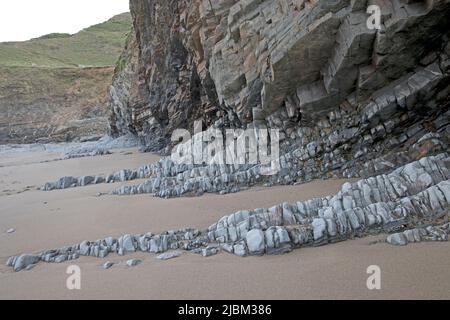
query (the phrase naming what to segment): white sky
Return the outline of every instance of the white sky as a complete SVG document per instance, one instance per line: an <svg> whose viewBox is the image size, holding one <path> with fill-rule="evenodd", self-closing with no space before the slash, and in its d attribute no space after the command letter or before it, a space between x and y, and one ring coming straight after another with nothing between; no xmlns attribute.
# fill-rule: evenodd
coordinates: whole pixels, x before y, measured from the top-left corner
<svg viewBox="0 0 450 320"><path fill-rule="evenodd" d="M0 0L0 42L9 41L22 41L37 37L51 33L76 33L82 29L107 20L117 14L129 11L129 0Z"/></svg>

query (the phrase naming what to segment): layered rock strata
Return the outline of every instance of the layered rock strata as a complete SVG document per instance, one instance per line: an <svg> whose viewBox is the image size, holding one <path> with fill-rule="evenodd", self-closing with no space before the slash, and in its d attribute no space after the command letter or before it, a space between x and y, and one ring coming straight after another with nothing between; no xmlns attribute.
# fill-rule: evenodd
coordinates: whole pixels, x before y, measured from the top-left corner
<svg viewBox="0 0 450 320"><path fill-rule="evenodd" d="M163 253L173 250L181 249L207 257L216 254L221 250L240 256L285 253L297 248L322 245L377 233L394 233L387 239L390 244L403 245L409 242L430 241L446 241L450 232L449 216L450 202L450 156L445 153L436 156L426 157L401 167L386 175L380 175L352 183L346 183L337 195L295 203L284 203L267 209L245 210L234 213L221 219L206 230L183 229L156 235L149 233L141 235L125 235L119 238L112 237L92 242L88 241L54 250L49 250L36 254L27 254L8 258L7 265L18 271L28 268L40 261L58 263L86 256L103 258L112 253L123 254L139 251L153 253Z"/></svg>

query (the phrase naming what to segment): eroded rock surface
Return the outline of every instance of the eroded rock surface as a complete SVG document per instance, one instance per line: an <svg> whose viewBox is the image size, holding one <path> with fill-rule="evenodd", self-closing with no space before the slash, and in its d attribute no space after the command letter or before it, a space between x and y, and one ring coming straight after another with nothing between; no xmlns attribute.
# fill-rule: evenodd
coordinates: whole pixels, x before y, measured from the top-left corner
<svg viewBox="0 0 450 320"><path fill-rule="evenodd" d="M148 177L147 183L115 189L114 195L149 193L162 197L234 192L259 184L271 185L300 183L318 178L343 177L362 178L389 172L409 162L448 150L450 141L450 55L448 15L450 8L448 1L311 1L212 1L190 0L166 1L152 0L132 1L131 7L137 32L124 51L124 67L117 73L111 93L111 105L114 112L111 122L114 133L131 132L139 136L144 150L172 150L170 136L175 129L186 128L192 131L195 120L201 119L204 125L221 130L229 128L252 129L278 129L281 142L280 171L269 177L262 175L260 165L176 165L169 159L134 170L111 174L96 181L115 182ZM382 9L381 30L368 29L366 7L377 4Z"/></svg>
<svg viewBox="0 0 450 320"><path fill-rule="evenodd" d="M81 256L104 258L113 252L122 255L138 251L162 254L161 259L172 258L174 253L167 253L173 250L184 250L207 257L218 253L220 250L240 256L287 253L294 249L309 246L317 246L378 233L393 233L388 239L389 244L400 245L422 241L447 241L450 230L450 156L444 153L436 156L426 157L401 167L388 174L379 175L352 183L346 183L336 195L297 203L284 203L273 207L251 210L243 210L224 217L206 230L185 229L166 232L162 234L125 235L118 238L111 237L95 241L86 241L75 245L31 255L24 255L9 258L7 265L19 271L40 261L58 263L76 259Z"/></svg>

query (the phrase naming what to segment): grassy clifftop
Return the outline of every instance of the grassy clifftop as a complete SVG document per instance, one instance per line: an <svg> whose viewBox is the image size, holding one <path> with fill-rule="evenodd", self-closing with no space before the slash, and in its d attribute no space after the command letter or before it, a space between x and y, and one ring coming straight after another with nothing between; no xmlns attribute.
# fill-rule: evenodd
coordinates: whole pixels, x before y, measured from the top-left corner
<svg viewBox="0 0 450 320"><path fill-rule="evenodd" d="M24 42L0 43L0 144L66 141L73 140L84 136L103 135L108 131L108 115L107 96L114 70L125 45L126 39L132 29L131 15L127 13L112 18L106 22L87 28L74 35L66 34L51 34Z"/></svg>
<svg viewBox="0 0 450 320"><path fill-rule="evenodd" d="M10 67L45 67L49 68L86 67L95 67L114 66L122 51L125 39L131 30L132 21L129 12L113 17L113 18L105 22L85 29L74 35L66 34L51 34L24 42L14 42L0 43L0 65Z"/></svg>

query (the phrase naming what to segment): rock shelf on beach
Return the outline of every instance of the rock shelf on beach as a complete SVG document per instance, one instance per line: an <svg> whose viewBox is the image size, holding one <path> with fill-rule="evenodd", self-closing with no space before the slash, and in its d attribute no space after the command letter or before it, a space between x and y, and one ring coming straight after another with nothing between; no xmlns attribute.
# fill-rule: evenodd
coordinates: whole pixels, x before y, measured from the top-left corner
<svg viewBox="0 0 450 320"><path fill-rule="evenodd" d="M450 200L450 157L446 152L407 164L389 173L360 180L356 182L344 184L340 192L333 196L294 203L283 203L271 208L239 211L224 217L205 230L184 229L157 234L126 235L116 238L111 237L95 241L84 241L79 244L46 251L36 254L26 254L10 257L6 263L16 271L21 271L40 262L59 263L78 259L81 255L104 258L111 254L126 255L127 253L142 252L160 254L160 259L165 260L179 256L179 249L208 257L222 251L241 256L286 253L301 247L318 246L373 234L390 233L387 242L394 245L405 245L409 243L425 241L447 241L450 230L449 218Z"/></svg>

